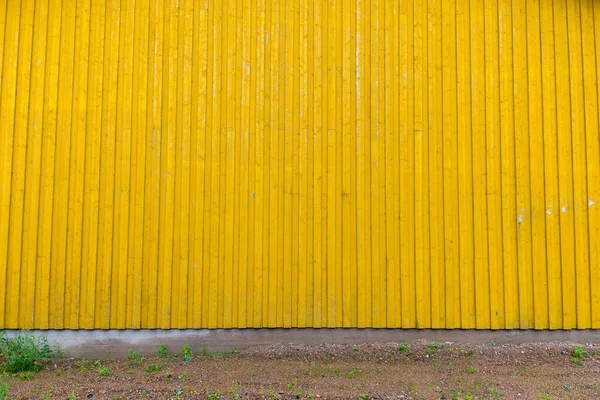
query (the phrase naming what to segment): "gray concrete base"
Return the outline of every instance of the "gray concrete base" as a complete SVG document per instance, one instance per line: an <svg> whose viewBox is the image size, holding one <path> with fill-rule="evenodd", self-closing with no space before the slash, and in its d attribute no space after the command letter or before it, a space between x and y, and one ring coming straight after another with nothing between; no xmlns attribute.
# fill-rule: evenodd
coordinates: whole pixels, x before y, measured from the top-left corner
<svg viewBox="0 0 600 400"><path fill-rule="evenodd" d="M89 330L73 331L65 330L31 331L35 335L46 335L50 343L59 346L69 357L88 356L105 356L108 352L111 357L123 357L132 349L143 354L156 354L159 344L165 343L171 352L177 352L185 344L189 344L195 353L202 347L211 352L230 351L235 348L240 349L261 345L294 344L316 345L324 343L339 344L357 344L382 341L410 341L422 339L440 342L452 342L476 344L488 343L492 340L498 344L515 344L533 342L565 341L582 344L591 343L600 343L600 330L541 331L527 330L428 330L410 329L406 330L396 329L234 329L226 330L222 329L211 330ZM7 335L14 335L19 331L6 331Z"/></svg>

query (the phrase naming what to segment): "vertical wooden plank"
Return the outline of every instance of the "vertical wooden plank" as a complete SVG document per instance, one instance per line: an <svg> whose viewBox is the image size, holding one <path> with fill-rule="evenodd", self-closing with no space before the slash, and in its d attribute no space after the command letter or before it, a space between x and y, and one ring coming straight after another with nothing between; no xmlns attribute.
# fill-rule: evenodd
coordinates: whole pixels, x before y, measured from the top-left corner
<svg viewBox="0 0 600 400"><path fill-rule="evenodd" d="M564 327L563 310L563 304L560 238L560 210L558 180L558 159L556 81L554 25L554 12L552 0L542 0L540 4L542 37L541 56L543 100L544 155L546 233L546 245L548 268L549 314L549 329L560 329Z"/></svg>
<svg viewBox="0 0 600 400"><path fill-rule="evenodd" d="M573 197L574 233L576 308L576 328L581 329L591 328L590 289L590 261L588 207L586 136L582 48L580 0L575 0L567 3L567 18L569 61L569 89L571 101L571 112L570 117L571 129L573 181Z"/></svg>
<svg viewBox="0 0 600 400"><path fill-rule="evenodd" d="M458 264L459 260L458 249L459 244L457 228L458 224L458 209L456 203L458 199L457 170L457 109L456 105L457 93L456 81L457 77L456 42L456 3L452 1L443 1L442 8L441 34L442 38L442 106L441 110L442 128L442 152L443 173L442 177L443 205L444 262L446 319L445 328L455 328L460 326L460 306L459 297L460 283L458 279Z"/></svg>
<svg viewBox="0 0 600 400"><path fill-rule="evenodd" d="M205 327L205 305L208 292L209 264L204 255L207 251L206 240L208 233L208 226L205 211L210 194L208 189L209 183L207 177L210 166L206 163L210 152L208 148L209 138L209 82L210 78L208 71L211 56L208 45L212 26L209 26L209 15L212 11L209 7L209 0L204 0L194 10L195 16L194 23L195 28L192 74L196 81L192 81L192 135L197 135L192 140L192 159L196 165L192 170L192 180L195 184L195 196L192 202L192 210L195 214L193 226L192 262L194 267L193 282L193 304L192 327Z"/></svg>
<svg viewBox="0 0 600 400"><path fill-rule="evenodd" d="M31 313L31 309L26 309L27 292L25 290L24 283L33 281L32 268L27 268L27 242L23 243L26 225L24 212L27 206L25 196L26 182L27 149L30 130L28 126L30 112L32 112L30 105L30 90L32 69L34 26L34 2L25 2L21 4L22 14L18 28L20 38L19 42L16 84L16 101L13 121L15 134L14 138L11 192L11 213L9 221L9 243L7 288L11 295L6 305L6 328L18 328L26 317Z"/></svg>
<svg viewBox="0 0 600 400"><path fill-rule="evenodd" d="M429 131L429 179L431 191L429 200L430 204L430 245L431 273L431 328L442 328L446 327L444 256L443 197L443 181L442 138L443 133L442 128L442 40L441 33L442 14L441 5L432 0L429 5L430 12L428 16L428 85Z"/></svg>
<svg viewBox="0 0 600 400"><path fill-rule="evenodd" d="M144 241L144 263L143 268L147 277L147 295L145 299L147 305L146 320L141 323L148 328L158 328L158 291L160 244L159 228L160 222L160 162L162 123L163 49L162 45L164 34L164 14L162 2L157 2L151 6L149 18L149 52L148 97L148 109L147 122L148 126L146 134L148 160L146 170L146 184L147 188L145 200L145 208L149 212L144 229L147 235Z"/></svg>
<svg viewBox="0 0 600 400"><path fill-rule="evenodd" d="M306 327L308 317L311 312L310 301L313 295L308 293L312 286L312 269L308 261L312 258L311 253L312 249L311 242L312 230L308 225L310 216L309 205L312 201L312 192L308 186L309 177L312 172L312 165L308 162L309 156L309 148L313 142L309 140L309 123L311 115L309 109L309 86L308 47L309 35L308 26L310 22L308 15L308 5L306 1L300 0L297 13L299 24L297 41L298 45L297 65L298 73L296 86L297 90L296 95L299 99L299 106L296 110L295 124L297 124L299 143L297 178L298 189L295 193L297 197L299 241L298 248L298 283L297 318L296 327Z"/></svg>
<svg viewBox="0 0 600 400"><path fill-rule="evenodd" d="M117 285L113 286L117 291L116 311L117 315L115 327L122 329L129 326L131 318L131 291L133 282L133 268L129 261L129 233L131 168L132 156L131 133L132 106L133 42L135 8L130 4L120 6L120 17L121 27L119 33L119 61L117 103L116 139L118 152L116 156L115 209L115 217L119 219L115 221L114 265L118 267L118 273L112 275L117 277Z"/></svg>
<svg viewBox="0 0 600 400"><path fill-rule="evenodd" d="M522 161L523 153L516 155L515 132L516 126L522 127L526 124L520 120L521 115L516 112L514 85L523 74L513 74L514 61L513 56L512 25L513 18L511 4L505 0L500 0L498 6L499 93L499 116L501 192L501 213L502 241L500 249L503 254L503 262L501 266L504 276L503 294L504 302L504 321L500 326L514 328L518 326L519 318L519 282L518 267L523 266L525 270L531 264L530 253L531 234L528 225L522 223L529 209L529 205L525 206L525 202L529 203L529 185L520 169L517 183L516 163ZM528 149L527 137L521 134L518 139L517 146ZM522 299L522 307L528 310L529 304L525 304L527 297ZM528 164L527 157L523 164ZM519 201L517 210L517 196Z"/></svg>
<svg viewBox="0 0 600 400"><path fill-rule="evenodd" d="M563 307L563 329L576 328L576 295L574 296L576 289L574 234L573 172L572 147L571 112L569 55L566 1L557 0L553 2L554 8L554 28L556 75L556 107L558 144L559 202L556 212L560 213L560 256L562 272L561 276Z"/></svg>
<svg viewBox="0 0 600 400"><path fill-rule="evenodd" d="M50 325L50 315L56 312L51 306L50 297L54 287L55 276L51 272L52 227L55 196L54 196L56 181L56 153L58 90L59 76L61 21L62 9L60 4L52 3L49 7L46 58L44 101L44 120L43 124L44 130L42 141L42 157L40 191L40 203L38 237L39 248L38 255L39 261L36 290L36 304L35 308L36 328L48 329Z"/></svg>
<svg viewBox="0 0 600 400"><path fill-rule="evenodd" d="M599 115L598 104L600 100L600 94L598 90L598 68L600 68L600 13L600 6L592 0L581 1L581 10L583 53L584 89L584 94L587 170L587 182L588 192L587 201L589 220L590 277L591 293L591 327L597 329L600 325L600 288L594 283L599 281L600 277L600 160Z"/></svg>
<svg viewBox="0 0 600 400"><path fill-rule="evenodd" d="M266 168L267 150L265 136L265 99L266 95L265 86L266 54L267 47L266 38L266 0L257 0L253 11L254 35L251 39L253 50L250 55L254 58L250 61L255 71L252 76L253 87L250 94L251 98L256 102L256 109L251 113L250 130L250 135L255 137L254 156L254 163L249 164L251 169L254 165L254 179L250 179L251 195L254 206L254 232L250 231L254 241L254 281L252 326L256 328L263 327L265 319L268 301L268 290L264 290L264 283L268 281L268 226L269 222L265 217L267 213L266 207L268 194L267 177L269 172Z"/></svg>
<svg viewBox="0 0 600 400"><path fill-rule="evenodd" d="M314 60L312 65L314 73L313 84L313 103L308 105L314 110L313 130L309 131L309 135L313 135L314 147L314 240L314 300L313 327L318 328L325 326L325 319L328 313L325 307L327 303L326 292L326 266L326 241L325 237L327 225L324 220L326 201L324 180L325 172L324 153L327 149L323 145L326 139L326 121L324 117L326 94L324 87L326 80L324 54L324 36L326 32L324 28L323 13L324 13L323 0L314 2L314 6L309 8L313 11L313 22L310 27L313 33L312 42L312 55L309 47L309 61Z"/></svg>
<svg viewBox="0 0 600 400"><path fill-rule="evenodd" d="M517 144L520 153L517 173L519 180L529 181L531 200L530 211L525 213L523 220L519 223L519 227L530 224L530 230L532 238L532 254L525 253L531 258L519 262L519 295L526 299L521 306L520 319L530 327L548 327L548 289L546 255L545 205L544 142L542 79L541 54L542 45L540 5L539 1L528 4L526 9L521 3L513 3L514 23L513 32L515 75L523 80L517 80L515 88L515 111L519 116L528 117L528 130L525 130L520 119L514 124L519 138ZM522 35L528 30L529 41L526 48ZM529 203L523 203L521 207L526 208ZM530 149L523 148L526 143ZM526 197L518 200L527 201ZM526 159L530 164L525 164ZM525 304L530 305L526 309ZM525 176L528 172L530 177Z"/></svg>
<svg viewBox="0 0 600 400"><path fill-rule="evenodd" d="M180 219L180 244L178 257L179 271L179 307L176 321L179 327L184 329L190 327L192 321L188 318L193 301L189 287L193 285L193 266L189 250L193 243L190 239L190 227L191 221L190 203L192 194L190 177L192 164L191 153L191 127L192 85L193 29L194 5L191 0L185 0L184 9L180 13L178 46L179 52L178 78L181 79L178 94L178 128L181 132L181 141L177 151L180 157L179 198L180 208L176 211Z"/></svg>
<svg viewBox="0 0 600 400"><path fill-rule="evenodd" d="M399 135L398 112L399 108L398 104L399 64L398 60L399 42L398 15L397 2L389 2L385 1L385 17L380 21L384 24L385 39L384 44L385 48L384 67L385 78L383 82L385 93L385 101L382 106L384 111L385 128L384 132L385 142L384 150L385 154L384 197L385 201L387 257L386 261L387 267L386 281L387 285L387 328L400 328L401 298L399 284L400 278L399 274L400 266L398 243L399 225L397 184L395 186L398 168L398 151Z"/></svg>
<svg viewBox="0 0 600 400"><path fill-rule="evenodd" d="M123 135L117 131L121 126L122 117L120 112L122 105L119 101L118 83L124 78L118 74L120 69L114 67L121 64L119 59L124 53L120 40L120 33L124 34L124 30L121 26L121 18L119 4L114 1L107 4L107 14L105 24L105 61L103 67L104 74L106 81L103 86L104 107L102 109L102 126L101 153L99 213L99 235L98 242L99 246L98 261L98 288L96 302L97 311L95 321L98 327L105 329L118 326L119 315L118 304L119 288L122 284L120 270L126 270L127 266L121 264L122 260L119 255L122 249L120 224L122 224L121 207L121 197L120 192L116 187L121 185L121 159L123 155Z"/></svg>
<svg viewBox="0 0 600 400"><path fill-rule="evenodd" d="M485 64L486 84L485 89L486 97L486 150L487 176L487 201L489 217L488 222L490 285L491 329L500 329L504 323L504 298L503 294L504 284L502 244L502 219L501 154L500 118L499 88L496 83L499 79L498 16L497 0L485 2Z"/></svg>
<svg viewBox="0 0 600 400"><path fill-rule="evenodd" d="M368 217L366 201L369 188L367 184L368 162L366 148L368 126L369 104L366 100L368 91L366 84L368 78L364 78L368 67L367 54L364 50L369 48L367 43L368 33L368 19L365 15L367 5L364 0L358 0L356 6L356 49L355 53L356 75L355 89L356 93L356 215L357 222L356 227L357 280L356 311L355 325L360 328L367 327L370 313L370 301L366 298L370 287L367 277L367 260L370 255L368 243L371 235L367 236Z"/></svg>
<svg viewBox="0 0 600 400"><path fill-rule="evenodd" d="M44 110L46 55L48 19L48 2L35 4L34 9L33 27L32 46L30 59L31 67L29 79L30 90L28 102L27 125L23 128L22 133L27 135L27 146L25 156L25 178L23 216L21 276L19 315L19 327L30 329L39 324L39 318L35 317L36 294L41 284L41 266L38 266L38 231L40 204L40 188L42 148L44 121L43 108Z"/></svg>
<svg viewBox="0 0 600 400"><path fill-rule="evenodd" d="M253 291L253 270L250 266L249 258L255 258L250 250L249 233L251 219L249 204L250 195L249 184L250 155L253 151L250 136L251 83L252 70L255 66L251 64L251 45L254 41L252 37L252 13L254 6L253 1L243 4L241 22L238 26L241 31L238 40L242 47L239 51L238 58L240 73L239 83L241 86L239 95L241 103L239 109L241 124L239 131L240 138L239 177L239 208L240 212L239 233L239 268L237 285L238 289L238 306L237 327L246 328L251 320L249 306L252 302L252 297L248 295Z"/></svg>
<svg viewBox="0 0 600 400"><path fill-rule="evenodd" d="M456 12L457 35L456 39L457 47L457 84L458 144L458 185L459 247L460 327L470 329L475 328L475 296L476 290L474 268L474 201L473 178L473 135L478 133L472 131L472 115L473 117L471 75L471 57L470 4L458 1Z"/></svg>
<svg viewBox="0 0 600 400"><path fill-rule="evenodd" d="M356 130L355 123L355 105L352 90L356 81L355 72L356 68L355 61L355 41L352 30L352 21L355 20L355 15L352 11L352 0L344 0L341 8L342 16L341 39L343 43L341 64L342 70L342 142L338 145L342 146L342 157L340 165L342 170L341 206L342 210L342 291L343 295L342 304L342 327L349 327L351 323L352 309L352 270L357 260L352 257L353 249L356 249L355 225L353 221L354 212L351 199L354 195L352 188L352 161L356 155L355 143L353 139Z"/></svg>
<svg viewBox="0 0 600 400"><path fill-rule="evenodd" d="M414 103L415 169L414 173L415 177L415 278L416 286L415 291L416 311L415 319L417 328L431 327L431 296L429 292L431 275L430 273L429 234L429 182L428 153L428 84L427 80L428 64L428 2L424 0L415 0L414 5L415 20L414 43Z"/></svg>
<svg viewBox="0 0 600 400"><path fill-rule="evenodd" d="M148 88L146 84L149 76L148 60L149 56L149 1L136 2L135 17L135 25L132 44L134 51L133 56L132 97L132 153L132 187L130 194L132 210L129 216L129 263L133 276L130 286L130 298L128 307L131 311L131 317L127 322L131 328L138 329L143 328L143 310L148 306L143 300L143 294L147 284L147 276L143 268L143 257L146 219L149 219L149 213L145 213L145 193L147 189L145 185L145 176L147 163L146 150L147 114L151 110L147 107L148 97Z"/></svg>
<svg viewBox="0 0 600 400"><path fill-rule="evenodd" d="M12 185L14 149L17 142L16 122L14 118L16 108L17 82L19 60L18 56L20 36L19 26L22 10L20 2L15 0L5 3L3 21L5 21L4 32L2 70L2 77L0 81L0 129L3 133L0 137L0 161L0 220L9 222L2 224L0 231L0 276L2 284L0 286L0 304L2 311L0 315L0 325L8 327L9 323L13 319L9 313L9 306L11 302L8 298L8 293L12 293L9 283L13 278L13 268L9 261L9 257L12 251L11 236L12 227L10 222L11 214L11 202L13 191ZM11 297L16 297L16 294L11 294Z"/></svg>
<svg viewBox="0 0 600 400"><path fill-rule="evenodd" d="M217 73L221 65L221 48L219 44L221 32L222 4L219 0L208 5L209 19L208 46L207 87L209 91L207 95L208 102L207 107L207 137L206 180L205 219L207 226L207 233L204 246L205 253L204 262L208 269L206 277L207 283L203 297L202 312L202 325L210 328L215 327L217 323L218 263L218 234L219 174L218 166L219 158L220 125L219 110L221 92L221 81Z"/></svg>
<svg viewBox="0 0 600 400"><path fill-rule="evenodd" d="M67 231L69 198L71 183L69 172L71 160L71 129L73 110L75 29L76 5L75 1L64 2L62 9L59 44L58 95L57 115L55 144L57 157L55 157L55 177L54 198L52 218L51 278L50 296L49 305L50 309L49 328L61 329L66 327L70 316L65 313L67 306L66 285L69 278L66 274L67 248Z"/></svg>
<svg viewBox="0 0 600 400"><path fill-rule="evenodd" d="M268 123L268 129L265 133L269 143L268 169L270 173L268 180L269 195L268 218L270 222L269 231L269 278L268 282L269 292L268 327L276 327L281 303L279 293L280 269L279 260L280 246L279 227L282 216L280 212L282 203L279 190L279 163L280 136L279 127L279 114L277 106L280 96L279 70L274 67L279 61L281 44L280 35L280 0L275 0L270 3L271 8L267 14L267 30L271 44L267 58L266 65L267 69L266 74L267 80L265 92L269 94L265 105L267 112L265 119Z"/></svg>
<svg viewBox="0 0 600 400"><path fill-rule="evenodd" d="M472 0L470 4L471 18L471 65L472 99L473 109L472 113L473 145L473 174L474 196L474 216L475 298L476 328L481 329L490 329L490 289L489 270L488 223L486 175L487 175L486 154L486 102L485 40L484 2L480 0Z"/></svg>

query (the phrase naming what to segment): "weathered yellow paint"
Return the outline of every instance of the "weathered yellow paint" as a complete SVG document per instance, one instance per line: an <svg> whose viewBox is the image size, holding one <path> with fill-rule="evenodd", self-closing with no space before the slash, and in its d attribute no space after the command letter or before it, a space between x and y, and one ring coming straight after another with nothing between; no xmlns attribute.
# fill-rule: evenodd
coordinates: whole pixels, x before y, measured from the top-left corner
<svg viewBox="0 0 600 400"><path fill-rule="evenodd" d="M59 329L329 327L524 329L600 328L600 2L593 0L394 0L171 0L166 2L98 0L9 0L0 2L0 328Z"/></svg>

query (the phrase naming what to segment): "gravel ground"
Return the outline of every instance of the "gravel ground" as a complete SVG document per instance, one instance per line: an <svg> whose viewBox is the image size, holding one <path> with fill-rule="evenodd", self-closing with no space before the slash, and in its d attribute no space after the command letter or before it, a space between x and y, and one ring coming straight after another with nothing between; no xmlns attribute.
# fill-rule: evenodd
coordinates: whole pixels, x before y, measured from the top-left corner
<svg viewBox="0 0 600 400"><path fill-rule="evenodd" d="M181 355L173 355L168 359L151 356L140 359L68 359L50 360L38 374L0 375L0 384L8 384L9 399L219 399L284 399L307 398L336 399L594 399L600 399L600 344L581 344L583 357L572 356L577 344L561 342L498 346L494 342L483 345L415 341L409 343L389 342L383 343L309 346L295 345L256 347L228 354L210 354L194 348L192 360L184 361Z"/></svg>

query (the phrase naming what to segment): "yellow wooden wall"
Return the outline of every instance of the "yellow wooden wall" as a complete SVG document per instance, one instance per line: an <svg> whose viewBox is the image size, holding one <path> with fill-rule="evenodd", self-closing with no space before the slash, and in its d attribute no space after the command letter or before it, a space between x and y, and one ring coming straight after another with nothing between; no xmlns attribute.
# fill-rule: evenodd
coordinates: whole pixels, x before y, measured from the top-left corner
<svg viewBox="0 0 600 400"><path fill-rule="evenodd" d="M600 0L278 0L2 0L0 8L0 328L103 328L357 327L537 329L600 328L600 159L599 140Z"/></svg>

